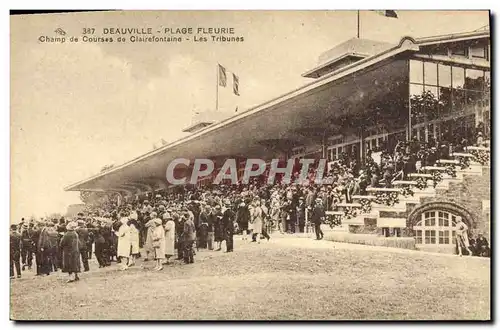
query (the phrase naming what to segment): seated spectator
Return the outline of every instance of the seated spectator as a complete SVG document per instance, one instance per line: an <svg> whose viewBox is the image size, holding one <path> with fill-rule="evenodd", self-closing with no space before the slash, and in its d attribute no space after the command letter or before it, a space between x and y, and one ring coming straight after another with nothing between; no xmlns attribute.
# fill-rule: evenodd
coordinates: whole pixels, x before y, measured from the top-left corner
<svg viewBox="0 0 500 330"><path fill-rule="evenodd" d="M476 255L483 257L490 257L490 248L487 240L483 235L482 233L478 233L478 236L475 242L474 246Z"/></svg>

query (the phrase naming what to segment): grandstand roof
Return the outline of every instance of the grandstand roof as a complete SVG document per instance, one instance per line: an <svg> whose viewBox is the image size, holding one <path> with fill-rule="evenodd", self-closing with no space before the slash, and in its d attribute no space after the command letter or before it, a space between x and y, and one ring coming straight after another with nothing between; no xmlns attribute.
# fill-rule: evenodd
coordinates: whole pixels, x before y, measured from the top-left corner
<svg viewBox="0 0 500 330"><path fill-rule="evenodd" d="M155 186L159 188L166 188L165 172L170 161L176 158L221 157L221 155L247 158L271 155L274 151L263 142L275 139L287 140L290 147L299 142L297 136L306 128L313 128L317 132L322 130L326 131L337 117L357 111L368 106L375 99L384 97L391 86L407 76L407 67L404 54L416 52L420 46L473 39L489 38L489 30L415 39L408 37L402 38L399 44L354 62L322 76L312 82L266 102L206 127L187 136L131 160L107 171L67 186L65 191L94 190L128 190L132 187ZM310 140L316 138L312 135L303 137Z"/></svg>

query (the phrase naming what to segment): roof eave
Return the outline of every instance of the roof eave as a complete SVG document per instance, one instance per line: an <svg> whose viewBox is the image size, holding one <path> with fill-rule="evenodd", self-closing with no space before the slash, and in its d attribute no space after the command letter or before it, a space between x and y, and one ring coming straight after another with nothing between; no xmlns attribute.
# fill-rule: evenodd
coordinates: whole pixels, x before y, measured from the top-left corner
<svg viewBox="0 0 500 330"><path fill-rule="evenodd" d="M192 134L135 158L121 165L116 166L105 173L99 173L89 178L80 181L64 188L65 191L78 191L80 186L102 177L119 171L128 166L152 156L163 152L182 143L187 142L200 136L216 130L231 122L237 121L270 107L288 100L296 96L324 85L377 63L407 51L418 51L419 47L410 40L403 38L399 45L387 49L380 53L360 60L321 77L314 81L300 87L240 113L236 115L204 128L198 132Z"/></svg>

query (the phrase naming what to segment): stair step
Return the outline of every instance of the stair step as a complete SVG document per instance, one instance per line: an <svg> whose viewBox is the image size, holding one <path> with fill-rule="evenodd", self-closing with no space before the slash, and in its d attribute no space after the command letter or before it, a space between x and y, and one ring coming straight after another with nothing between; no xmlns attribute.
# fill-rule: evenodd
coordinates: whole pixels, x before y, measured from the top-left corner
<svg viewBox="0 0 500 330"><path fill-rule="evenodd" d="M436 162L439 164L457 164L457 165L461 163L457 160L453 160L441 159Z"/></svg>
<svg viewBox="0 0 500 330"><path fill-rule="evenodd" d="M490 152L490 148L486 147L468 146L470 147L466 147L466 151L469 152L470 150L475 151L485 151Z"/></svg>
<svg viewBox="0 0 500 330"><path fill-rule="evenodd" d="M353 195L352 198L355 199L372 199L370 200L376 199L376 196L370 195Z"/></svg>
<svg viewBox="0 0 500 330"><path fill-rule="evenodd" d="M401 180L397 180L393 182L393 184L398 186L403 185L415 185L418 183L415 181L409 181Z"/></svg>
<svg viewBox="0 0 500 330"><path fill-rule="evenodd" d="M381 227L400 228L405 228L406 226L406 218L397 218L383 217L377 219L377 227Z"/></svg>
<svg viewBox="0 0 500 330"><path fill-rule="evenodd" d="M427 178L431 178L433 177L432 174L415 173L410 173L409 176L412 177L418 177Z"/></svg>
<svg viewBox="0 0 500 330"><path fill-rule="evenodd" d="M404 207L389 206L385 205L380 205L376 204L372 206L372 209L377 211L380 212L396 212L400 213L405 212L407 211L406 206Z"/></svg>
<svg viewBox="0 0 500 330"><path fill-rule="evenodd" d="M451 156L456 157L465 157L474 158L475 156L469 153L466 153L460 152L458 153L452 153Z"/></svg>
<svg viewBox="0 0 500 330"><path fill-rule="evenodd" d="M421 168L423 169L421 170L431 170L446 171L446 167L430 166L426 166Z"/></svg>
<svg viewBox="0 0 500 330"><path fill-rule="evenodd" d="M370 192L399 192L400 190L401 189L395 188L387 188L369 187L365 189L367 190L365 191Z"/></svg>
<svg viewBox="0 0 500 330"><path fill-rule="evenodd" d="M340 207L349 207L360 208L361 206L361 204L357 203L340 203L335 206Z"/></svg>

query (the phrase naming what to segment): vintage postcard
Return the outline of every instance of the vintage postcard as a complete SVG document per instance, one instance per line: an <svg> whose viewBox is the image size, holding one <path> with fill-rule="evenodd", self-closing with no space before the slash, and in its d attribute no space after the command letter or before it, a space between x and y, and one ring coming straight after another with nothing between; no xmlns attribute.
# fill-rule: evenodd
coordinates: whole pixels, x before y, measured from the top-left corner
<svg viewBox="0 0 500 330"><path fill-rule="evenodd" d="M21 14L14 12L10 15L11 87L10 315L13 320L491 320L490 217L491 48L489 11L415 11L393 10L312 11L170 11L102 11Z"/></svg>

